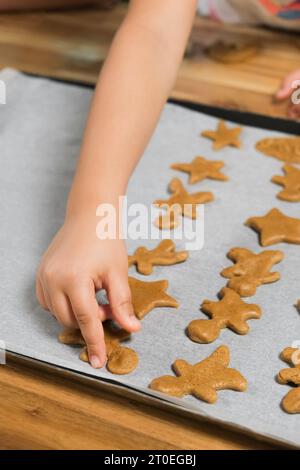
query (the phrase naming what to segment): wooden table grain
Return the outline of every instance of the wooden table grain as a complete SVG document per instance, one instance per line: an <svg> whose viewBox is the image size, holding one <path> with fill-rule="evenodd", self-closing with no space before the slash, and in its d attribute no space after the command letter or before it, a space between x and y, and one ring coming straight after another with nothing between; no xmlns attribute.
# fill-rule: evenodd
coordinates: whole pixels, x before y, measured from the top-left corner
<svg viewBox="0 0 300 470"><path fill-rule="evenodd" d="M135 399L94 388L71 379L62 377L57 373L51 373L40 370L28 365L9 361L8 365L0 367L0 396L1 408L0 431L0 449L40 449L59 450L74 449L153 450L252 450L256 449L267 450L275 447L208 423L195 421L141 402Z"/></svg>
<svg viewBox="0 0 300 470"><path fill-rule="evenodd" d="M288 102L279 103L274 100L274 95L286 75L300 66L300 42L296 35L259 28L224 25L196 17L191 37L192 48L182 64L172 94L172 98L273 116L286 117ZM30 73L90 84L95 84L102 63L106 56L112 39L126 12L126 5L122 4L111 11L92 9L83 9L71 11L17 14L0 14L0 67L11 66ZM224 64L213 61L204 52L206 47L218 40L230 42L249 41L254 39L262 45L257 55L245 62L237 64Z"/></svg>
<svg viewBox="0 0 300 470"><path fill-rule="evenodd" d="M7 366L0 366L0 398L1 404L0 449L228 449L268 449L272 446L210 424L201 423L160 410L134 400L91 388L73 381L9 362ZM283 117L286 113L287 103L279 105L274 102L273 95L286 73L300 66L300 51L294 36L251 28L225 27L197 18L191 39L192 44L183 63L172 94L173 98ZM88 9L74 11L14 14L0 14L0 67L14 67L24 72L82 83L94 84L114 34L125 13L126 8L122 5L111 11ZM241 35L247 37L259 36L264 46L258 56L243 64L225 65L212 61L203 52L204 47L218 38L226 36L235 38Z"/></svg>

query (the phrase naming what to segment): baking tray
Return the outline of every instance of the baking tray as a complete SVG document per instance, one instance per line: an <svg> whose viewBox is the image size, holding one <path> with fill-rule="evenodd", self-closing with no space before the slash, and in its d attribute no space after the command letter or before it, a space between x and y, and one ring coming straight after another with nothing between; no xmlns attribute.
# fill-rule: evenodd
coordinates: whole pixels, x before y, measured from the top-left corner
<svg viewBox="0 0 300 470"><path fill-rule="evenodd" d="M166 106L154 137L132 179L129 189L129 202L143 202L149 206L156 197L167 197L167 185L172 177L177 176L187 185L187 177L169 169L172 162L190 161L198 154L226 162L225 172L231 177L228 183L209 181L188 187L190 191L213 190L217 199L205 209L205 230L207 234L204 248L200 253L192 252L186 264L166 268L157 268L149 280L166 279L170 281L169 292L181 302L180 310L157 309L145 318L141 334L135 336L130 343L140 354L140 366L134 373L124 377L113 376L105 371L96 371L78 360L78 349L60 345L56 339L59 328L52 318L37 306L33 287L36 266L39 258L63 219L66 198L74 170L91 94L90 89L22 75L11 71L2 73L2 79L6 80L10 98L5 113L0 114L0 137L2 141L2 165L0 203L4 227L9 228L10 238L3 232L0 236L1 272L2 286L1 338L6 341L10 359L25 361L73 378L81 377L94 385L111 389L159 406L170 408L198 419L204 419L278 444L299 447L299 415L289 416L280 409L280 401L290 388L275 383L274 375L286 365L279 359L280 351L300 337L300 320L294 305L299 296L299 246L277 245L286 253L286 260L278 267L283 279L275 285L262 287L250 301L260 304L265 314L260 321L250 321L251 331L247 337L241 337L227 330L222 333L219 340L210 345L199 345L191 342L184 334L185 327L193 318L206 318L199 310L199 305L204 298L214 299L225 281L218 275L222 268L230 264L225 254L233 246L244 246L260 252L256 234L242 224L250 215L261 215L274 206L293 216L299 216L299 206L280 202L275 197L279 187L270 183L271 177L281 171L282 163L255 152L254 144L260 138L272 135L275 130L299 134L299 127L289 121L265 119L265 127L272 128L272 132L254 127L243 128L243 150L227 149L220 153L212 153L210 141L198 137L201 130L216 127L217 120L209 115L220 111L197 106L193 111L171 103ZM195 363L205 358L220 344L228 344L232 354L231 365L241 371L249 380L249 392L242 394L226 391L219 393L218 403L212 407L191 397L178 400L150 391L147 386L152 378L170 372L171 362L180 357ZM220 110L224 118L240 122L262 126L262 117ZM156 241L128 241L129 253L138 245L154 246ZM32 220L38 221L38 232L32 229ZM184 247L184 241L178 241L179 248ZM229 223L217 225L222 220ZM135 191L142 187L142 194Z"/></svg>

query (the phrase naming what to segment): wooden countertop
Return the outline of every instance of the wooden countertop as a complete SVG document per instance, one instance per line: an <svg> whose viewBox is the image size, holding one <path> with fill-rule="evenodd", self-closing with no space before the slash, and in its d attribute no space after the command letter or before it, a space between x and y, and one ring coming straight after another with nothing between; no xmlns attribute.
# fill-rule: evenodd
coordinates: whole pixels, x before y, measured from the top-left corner
<svg viewBox="0 0 300 470"><path fill-rule="evenodd" d="M191 37L192 51L183 62L172 94L173 98L228 108L265 114L271 116L285 117L288 103L275 103L273 97L281 82L288 73L300 67L300 41L296 35L263 29L237 26L227 26L197 17ZM126 5L120 5L111 11L87 9L59 12L16 14L0 14L0 67L11 66L26 72L85 83L95 84L100 67L105 57L114 34L126 13ZM245 62L238 64L224 64L213 61L203 52L206 46L220 39L232 42L255 40L260 42L261 48L257 55Z"/></svg>
<svg viewBox="0 0 300 470"><path fill-rule="evenodd" d="M185 417L156 408L127 397L92 388L77 381L61 377L56 373L47 373L32 367L9 361L8 366L0 366L0 393L1 409L0 432L0 449L43 449L62 450L67 449L172 450L180 449L191 450L266 450L274 448L270 445L256 441L250 438L204 422L197 422Z"/></svg>
<svg viewBox="0 0 300 470"><path fill-rule="evenodd" d="M132 399L121 397L102 391L96 391L75 382L34 370L28 367L9 362L8 366L0 366L0 398L1 402L0 449L229 449L269 449L268 445L207 423L195 423L188 419L139 403ZM272 97L286 73L300 66L300 50L297 46L295 37L280 33L249 28L227 27L197 19L191 40L193 45L181 68L172 97L196 102L278 116L285 116L287 104L281 105L275 104ZM124 16L125 9L122 5L110 12L92 9L64 12L18 14L0 14L0 67L14 67L25 72L85 83L95 83L102 62L105 57L114 33ZM224 35L259 36L264 45L258 56L243 64L225 65L210 60L203 52L203 46Z"/></svg>

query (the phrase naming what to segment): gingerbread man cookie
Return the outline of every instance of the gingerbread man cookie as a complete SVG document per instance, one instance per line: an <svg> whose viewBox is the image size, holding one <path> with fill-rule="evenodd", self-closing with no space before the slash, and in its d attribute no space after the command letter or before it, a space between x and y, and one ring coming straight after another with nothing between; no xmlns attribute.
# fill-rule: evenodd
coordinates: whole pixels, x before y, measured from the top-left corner
<svg viewBox="0 0 300 470"><path fill-rule="evenodd" d="M131 334L121 329L114 328L110 321L103 322L104 334L107 356L107 362L106 366L109 372L120 375L127 374L135 370L138 364L138 354L133 350L123 346L120 343L129 339ZM89 362L87 351L85 346L85 342L79 329L67 328L59 334L59 341L64 344L79 346L84 346L84 348L80 354L80 358L82 361Z"/></svg>
<svg viewBox="0 0 300 470"><path fill-rule="evenodd" d="M258 305L245 303L240 297L238 293L229 288L224 288L220 293L220 300L217 302L206 300L205 299L201 306L202 311L210 316L211 320L200 319L192 321L188 326L187 332L191 340L200 343L210 343L216 340L220 336L221 329L228 328L239 334L244 335L249 332L249 327L247 323L247 320L260 318L262 313L260 308Z"/></svg>
<svg viewBox="0 0 300 470"><path fill-rule="evenodd" d="M215 131L206 130L201 133L202 136L213 140L213 149L217 151L222 149L227 146L232 146L238 148L242 145L239 137L242 131L242 127L228 128L225 122L221 120L218 125L217 130Z"/></svg>
<svg viewBox="0 0 300 470"><path fill-rule="evenodd" d="M282 200L290 202L300 202L300 170L292 165L284 164L283 170L286 176L277 176L277 175L272 178L272 182L276 183L284 187L282 191L278 193L277 197Z"/></svg>
<svg viewBox="0 0 300 470"><path fill-rule="evenodd" d="M260 141L256 144L256 149L265 155L290 163L300 163L300 137L292 137L290 138L267 138Z"/></svg>
<svg viewBox="0 0 300 470"><path fill-rule="evenodd" d="M289 384L297 386L290 391L282 401L282 407L287 413L294 414L300 413L300 349L288 347L281 352L281 358L292 366L291 368L284 369L280 371L277 377L279 383L284 384Z"/></svg>
<svg viewBox="0 0 300 470"><path fill-rule="evenodd" d="M228 368L230 361L230 352L227 346L222 346L217 349L206 359L194 365L192 365L183 360L176 360L173 365L173 369L177 377L171 376L164 376L154 379L151 383L149 387L154 390L164 393L168 395L181 398L187 395L192 395L197 398L211 404L217 402L217 391L224 390L245 391L247 388L247 381L237 370Z"/></svg>
<svg viewBox="0 0 300 470"><path fill-rule="evenodd" d="M163 240L155 249L149 250L144 247L140 247L135 251L133 255L128 257L129 267L136 264L137 270L140 274L149 275L153 272L153 266L168 266L183 262L188 258L188 252L184 251L176 252L176 248L174 242L171 240Z"/></svg>
<svg viewBox="0 0 300 470"><path fill-rule="evenodd" d="M259 51L261 46L259 42L252 41L247 43L239 42L230 43L226 43L222 41L216 41L215 43L207 48L205 52L210 58L218 62L229 64L241 63L246 61L257 55Z"/></svg>
<svg viewBox="0 0 300 470"><path fill-rule="evenodd" d="M210 161L204 158L205 157L197 156L191 163L187 163L175 164L171 165L172 169L184 172L189 174L189 184L194 184L201 181L205 179L209 179L221 181L227 181L229 178L220 171L224 166L224 162L220 161Z"/></svg>
<svg viewBox="0 0 300 470"><path fill-rule="evenodd" d="M173 210L175 214L185 216L194 219L197 217L197 205L206 203L211 201L215 198L211 192L200 192L191 194L186 191L182 183L178 178L174 178L169 185L169 189L172 195L169 199L165 200L157 200L153 203L164 209ZM156 225L161 226L159 219L156 223Z"/></svg>
<svg viewBox="0 0 300 470"><path fill-rule="evenodd" d="M277 272L269 272L275 263L276 264L282 261L285 255L280 251L264 251L258 254L255 254L249 250L244 248L232 248L228 254L228 258L233 261L235 265L225 269L221 273L221 275L229 280L228 287L236 291L241 297L247 297L255 295L257 287L261 285L275 282L280 279L280 274Z"/></svg>
<svg viewBox="0 0 300 470"><path fill-rule="evenodd" d="M245 224L252 228L260 234L260 244L263 246L268 246L284 242L294 244L300 244L300 219L289 217L284 214L278 209L274 208L262 217L250 217Z"/></svg>
<svg viewBox="0 0 300 470"><path fill-rule="evenodd" d="M168 307L177 308L180 306L176 300L166 293L168 286L168 281L164 280L151 282L147 282L141 281L135 278L129 277L129 286L131 290L132 301L134 312L138 319L142 319L152 310L157 307Z"/></svg>

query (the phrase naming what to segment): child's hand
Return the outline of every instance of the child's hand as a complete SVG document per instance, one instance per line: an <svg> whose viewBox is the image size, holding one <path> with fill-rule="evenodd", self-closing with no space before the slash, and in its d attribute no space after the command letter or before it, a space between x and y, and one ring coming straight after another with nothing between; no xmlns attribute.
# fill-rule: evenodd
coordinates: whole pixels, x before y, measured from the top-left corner
<svg viewBox="0 0 300 470"><path fill-rule="evenodd" d="M99 240L96 235L96 229L95 218L89 219L85 217L73 217L67 220L57 234L43 257L37 276L36 285L37 297L42 307L52 312L60 323L67 327L80 328L87 345L90 362L93 367L97 368L104 366L106 359L106 352L103 334L102 321L108 318L112 318L122 327L128 331L132 332L140 330L140 323L134 315L128 283L128 261L124 242L120 240ZM107 290L110 306L100 306L95 297L95 292L103 287Z"/></svg>
<svg viewBox="0 0 300 470"><path fill-rule="evenodd" d="M101 367L106 359L102 325L104 319L113 318L125 329L133 332L139 330L140 324L135 317L131 303L128 282L128 260L123 242L119 240L100 241L96 236L95 210L101 201L118 206L119 197L125 195L129 178L146 147L154 131L164 104L172 88L182 59L197 7L197 0L131 0L127 14L111 46L110 51L101 72L92 103L82 145L77 169L68 201L66 222L56 236L44 256L37 277L37 296L42 306L51 311L63 325L80 328L88 347L90 363L95 367ZM95 298L95 291L102 287L107 289L110 307L99 306Z"/></svg>
<svg viewBox="0 0 300 470"><path fill-rule="evenodd" d="M290 97L295 91L298 87L293 84L300 80L300 68L287 76L284 80L281 87L276 94L276 98L281 101L292 98ZM300 119L300 104L293 104L291 101L288 112L288 116L296 120Z"/></svg>

